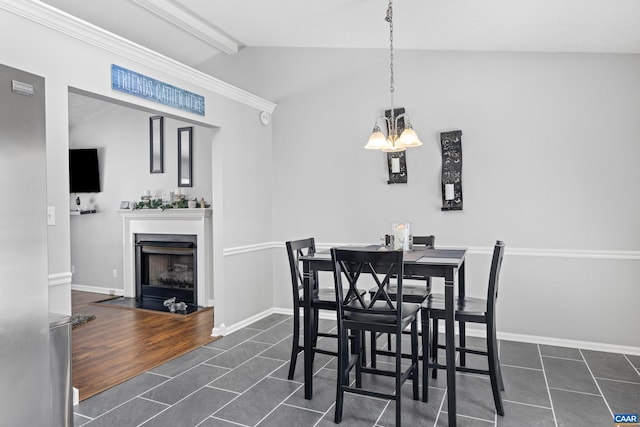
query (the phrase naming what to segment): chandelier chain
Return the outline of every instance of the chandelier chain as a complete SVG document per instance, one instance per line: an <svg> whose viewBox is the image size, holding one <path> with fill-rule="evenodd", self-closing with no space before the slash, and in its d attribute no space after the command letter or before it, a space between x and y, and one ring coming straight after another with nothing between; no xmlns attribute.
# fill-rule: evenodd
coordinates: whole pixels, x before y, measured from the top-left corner
<svg viewBox="0 0 640 427"><path fill-rule="evenodd" d="M395 89L394 70L394 61L393 38L393 1L389 0L387 12L385 20L389 23L390 45L390 84L391 118L393 124L394 118L394 93ZM392 124L391 129L396 130Z"/></svg>
<svg viewBox="0 0 640 427"><path fill-rule="evenodd" d="M393 40L393 4L392 0L390 0L389 3L385 20L389 23L390 43L390 90L392 97L395 89L394 72L394 62L393 64L394 59Z"/></svg>

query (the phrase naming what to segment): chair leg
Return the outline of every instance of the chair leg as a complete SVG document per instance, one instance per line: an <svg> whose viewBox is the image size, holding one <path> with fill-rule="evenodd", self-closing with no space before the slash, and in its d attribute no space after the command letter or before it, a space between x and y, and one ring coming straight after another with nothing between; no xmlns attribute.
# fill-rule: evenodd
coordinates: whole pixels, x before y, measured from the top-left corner
<svg viewBox="0 0 640 427"><path fill-rule="evenodd" d="M460 366L466 366L466 326L465 322L461 321L459 321L459 345L461 349L460 354Z"/></svg>
<svg viewBox="0 0 640 427"><path fill-rule="evenodd" d="M422 335L422 348L423 354L422 369L423 391L423 401L428 403L428 372L430 352L429 333L429 316L425 309L421 311Z"/></svg>
<svg viewBox="0 0 640 427"><path fill-rule="evenodd" d="M438 362L438 319L434 318L433 320L432 343L431 350L432 348L432 361L437 364ZM434 367L432 370L432 378L436 380L438 369Z"/></svg>
<svg viewBox="0 0 640 427"><path fill-rule="evenodd" d="M500 388L498 377L498 369L500 369L498 365L497 350L497 344L495 332L495 325L487 323L487 339L488 361L489 373L496 411L500 416L504 416L504 410L501 396L499 388Z"/></svg>
<svg viewBox="0 0 640 427"><path fill-rule="evenodd" d="M300 351L299 340L300 314L299 315L299 308L294 314L293 321L294 319L294 328L292 344L290 364L288 376L289 381L293 379L298 355Z"/></svg>
<svg viewBox="0 0 640 427"><path fill-rule="evenodd" d="M338 352L337 361L338 365L337 370L336 393L336 402L334 416L334 423L340 423L342 419L344 393L343 386L345 383L345 371L347 380L348 382L348 356L349 358L347 341L345 337L347 332L346 330L338 330Z"/></svg>
<svg viewBox="0 0 640 427"><path fill-rule="evenodd" d="M355 336L354 343L354 348L357 352L356 355L355 368L356 384L356 388L362 388L362 368L361 359L363 352L363 337L366 331L356 331L354 335Z"/></svg>
<svg viewBox="0 0 640 427"><path fill-rule="evenodd" d="M377 339L377 334L374 330L370 332L371 340L371 367L376 369L377 349L377 342L376 337Z"/></svg>
<svg viewBox="0 0 640 427"><path fill-rule="evenodd" d="M402 349L401 345L402 341L400 334L396 334L395 357L395 388L396 404L395 425L399 427L401 424L401 413L402 391L401 389L402 383L401 379L402 375Z"/></svg>
<svg viewBox="0 0 640 427"><path fill-rule="evenodd" d="M313 333L313 340L312 340L314 350L317 346L318 335L319 325L319 310L317 309L313 309L313 326L314 324ZM312 361L314 361L315 356L315 352L313 352L312 357Z"/></svg>
<svg viewBox="0 0 640 427"><path fill-rule="evenodd" d="M505 390L503 380L501 369L501 366L499 357L497 357L497 374L498 384L499 390L503 391ZM497 350L496 349L496 354L498 354Z"/></svg>
<svg viewBox="0 0 640 427"><path fill-rule="evenodd" d="M412 324L411 335L411 349L413 369L412 370L413 397L414 401L419 399L419 371L418 366L419 362L418 351L418 322L417 317Z"/></svg>

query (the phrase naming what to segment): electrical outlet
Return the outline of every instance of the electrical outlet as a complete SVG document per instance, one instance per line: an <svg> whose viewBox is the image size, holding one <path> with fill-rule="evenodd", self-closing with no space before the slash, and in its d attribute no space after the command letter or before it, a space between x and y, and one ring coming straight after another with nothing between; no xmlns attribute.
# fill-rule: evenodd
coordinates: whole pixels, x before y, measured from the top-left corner
<svg viewBox="0 0 640 427"><path fill-rule="evenodd" d="M109 295L115 295L115 291L114 289L110 289L109 291Z"/></svg>
<svg viewBox="0 0 640 427"><path fill-rule="evenodd" d="M71 265L71 273L74 274L75 274L75 265Z"/></svg>
<svg viewBox="0 0 640 427"><path fill-rule="evenodd" d="M114 269L112 273L113 274L113 278L117 278L118 277L118 273L117 269Z"/></svg>

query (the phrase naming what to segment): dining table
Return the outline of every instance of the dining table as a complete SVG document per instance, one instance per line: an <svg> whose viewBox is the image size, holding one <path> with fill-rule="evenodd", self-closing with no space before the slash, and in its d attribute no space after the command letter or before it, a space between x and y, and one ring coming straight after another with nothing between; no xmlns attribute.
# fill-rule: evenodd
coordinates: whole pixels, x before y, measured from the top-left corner
<svg viewBox="0 0 640 427"><path fill-rule="evenodd" d="M432 248L426 249L404 251L403 262L404 274L426 277L439 277L444 278L445 314L445 333L447 388L447 398L448 426L456 427L456 370L455 361L456 355L454 321L454 292L457 283L457 293L459 297L465 297L465 261L466 249L447 249ZM304 391L305 399L310 400L313 394L313 339L311 331L315 330L313 311L313 297L318 291L318 271L333 271L330 251L326 250L300 257L303 267L303 290L304 302L303 306L304 320ZM389 250L385 245L354 246L348 245L343 247L354 249L377 250Z"/></svg>

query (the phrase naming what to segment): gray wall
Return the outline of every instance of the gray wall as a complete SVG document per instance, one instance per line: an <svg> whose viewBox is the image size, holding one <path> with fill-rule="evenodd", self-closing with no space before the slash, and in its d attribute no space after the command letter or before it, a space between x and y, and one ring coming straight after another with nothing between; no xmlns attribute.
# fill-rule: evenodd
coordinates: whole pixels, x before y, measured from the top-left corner
<svg viewBox="0 0 640 427"><path fill-rule="evenodd" d="M149 119L154 113L93 99L87 100L84 96L71 93L69 97L80 97L95 107L98 114L80 118L73 107L82 103L70 102L69 148L98 148L101 174L101 193L78 193L82 203L97 210L96 214L71 216L71 264L75 269L73 285L123 290L123 262L122 219L117 211L121 200L138 201L145 190L150 189L152 195L160 197L163 191L174 191L177 187L177 131L179 127L193 126L193 187L182 189L191 197L204 198L210 204L212 199L212 141L213 129L195 125L169 117L164 117L164 174L153 174L149 173ZM75 192L70 197L70 208L75 210ZM113 270L117 270L117 277L113 278Z"/></svg>
<svg viewBox="0 0 640 427"><path fill-rule="evenodd" d="M389 107L388 52L380 50L246 48L238 56L217 58L202 66L224 79L279 103L274 116L273 157L274 183L274 239L278 241L314 236L320 244L377 242L392 221L413 221L415 234L435 234L437 245L470 247L467 268L470 294L481 296L486 286L490 249L496 239L506 240L507 252L502 278L498 328L502 333L640 347L640 336L631 328L640 322L635 305L639 299L640 251L640 200L638 196L640 137L640 59L639 55L439 52L396 51L396 105L405 107L425 146L407 151L409 184L388 186L384 154L363 150L375 117ZM463 175L464 211L441 212L440 176L441 160L439 132L459 129L463 132ZM274 306L291 307L284 250L274 251Z"/></svg>

